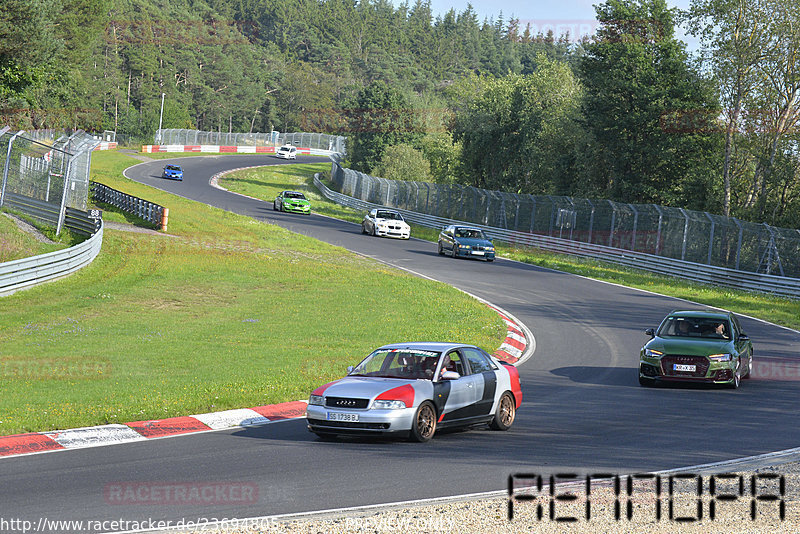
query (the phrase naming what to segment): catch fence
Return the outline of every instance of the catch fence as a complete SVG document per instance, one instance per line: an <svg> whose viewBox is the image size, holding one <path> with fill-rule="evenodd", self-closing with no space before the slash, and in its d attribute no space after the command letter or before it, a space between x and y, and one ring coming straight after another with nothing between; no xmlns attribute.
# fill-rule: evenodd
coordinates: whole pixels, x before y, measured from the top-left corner
<svg viewBox="0 0 800 534"><path fill-rule="evenodd" d="M518 234L534 234L631 251L698 264L776 276L800 278L800 230L774 227L766 224L755 224L709 213L649 204L645 205L548 195L527 195L487 190L463 185L391 180L371 176L342 167L334 161L330 175L335 189L344 194L375 204L511 231Z"/></svg>
<svg viewBox="0 0 800 534"><path fill-rule="evenodd" d="M158 145L190 145L194 146L203 145L274 147L290 144L299 147L309 148L334 152L345 153L346 137L317 133L298 132L292 133L284 133L275 131L268 133L233 133L204 131L185 129L161 129L156 132L154 142Z"/></svg>
<svg viewBox="0 0 800 534"><path fill-rule="evenodd" d="M47 204L57 214L55 222L50 217L43 220L56 223L57 233L61 232L68 208L85 212L88 204L89 177L92 150L101 142L81 130L65 133L54 130L40 130L32 132L12 132L7 128L0 129L0 161L2 161L2 182L0 186L0 206L14 207L23 211L28 199L31 205ZM37 212L32 212L28 215L40 218Z"/></svg>

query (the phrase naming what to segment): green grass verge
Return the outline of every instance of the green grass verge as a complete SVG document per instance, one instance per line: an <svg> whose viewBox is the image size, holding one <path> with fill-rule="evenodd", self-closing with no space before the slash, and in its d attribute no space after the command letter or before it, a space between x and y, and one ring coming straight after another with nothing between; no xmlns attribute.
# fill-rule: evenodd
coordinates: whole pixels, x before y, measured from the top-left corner
<svg viewBox="0 0 800 534"><path fill-rule="evenodd" d="M39 241L31 235L21 230L12 219L4 215L0 216L0 263L6 262L52 252L61 249L66 248L66 244L59 243L53 244L43 243Z"/></svg>
<svg viewBox="0 0 800 534"><path fill-rule="evenodd" d="M141 234L105 229L102 252L92 264L67 278L0 299L0 373L4 394L0 398L0 435L141 420L268 404L305 398L314 387L343 375L346 366L357 362L379 344L404 340L449 340L473 343L493 352L505 336L505 326L492 310L444 284L420 279L336 247L260 222L162 192L120 177L123 169L137 161L119 152L104 152L93 155L93 178L115 188L170 208L170 236ZM123 215L106 212L104 218L126 220Z"/></svg>
<svg viewBox="0 0 800 534"><path fill-rule="evenodd" d="M759 318L795 329L800 329L800 302L760 293L733 290L700 284L690 283L680 279L658 275L609 263L557 254L537 249L513 247L497 242L498 254L510 259L587 277L684 299ZM288 166L277 168L271 167L238 171L228 175L220 183L226 188L256 197L271 200L277 195L281 184L293 184L292 187L302 191L310 198L314 212L346 220L361 223L364 213L341 206L322 197L309 177L309 171L324 172L330 170L330 164L320 164L313 166ZM438 238L438 230L412 225L412 236L435 242Z"/></svg>

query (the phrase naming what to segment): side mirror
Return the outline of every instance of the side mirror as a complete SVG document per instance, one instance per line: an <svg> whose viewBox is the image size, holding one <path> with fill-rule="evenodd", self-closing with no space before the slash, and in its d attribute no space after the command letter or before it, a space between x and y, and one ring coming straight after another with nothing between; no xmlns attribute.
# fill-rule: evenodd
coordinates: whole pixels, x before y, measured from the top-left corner
<svg viewBox="0 0 800 534"><path fill-rule="evenodd" d="M740 341L747 341L750 339L748 335L744 333L740 333L739 338Z"/></svg>
<svg viewBox="0 0 800 534"><path fill-rule="evenodd" d="M460 376L457 372L451 371L446 371L442 373L441 378L443 380L456 380L460 378Z"/></svg>
<svg viewBox="0 0 800 534"><path fill-rule="evenodd" d="M647 328L649 329L645 330L645 334L651 336L651 337L655 337L655 332L653 328Z"/></svg>
<svg viewBox="0 0 800 534"><path fill-rule="evenodd" d="M349 374L354 370L354 366L350 365L352 366L348 366L346 370L347 372L347 374Z"/></svg>

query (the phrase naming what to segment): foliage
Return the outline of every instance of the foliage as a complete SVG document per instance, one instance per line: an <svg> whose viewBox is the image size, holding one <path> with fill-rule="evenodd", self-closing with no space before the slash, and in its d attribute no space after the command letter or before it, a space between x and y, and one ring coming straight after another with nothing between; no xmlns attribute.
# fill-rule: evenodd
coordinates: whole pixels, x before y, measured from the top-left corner
<svg viewBox="0 0 800 534"><path fill-rule="evenodd" d="M578 123L578 114L582 92L577 79L567 65L540 55L536 60L538 67L533 73L526 75L513 75L498 79L484 81L481 93L467 105L465 110L457 115L454 128L456 139L462 142L463 161L473 186L531 193L561 193L567 183L571 182L574 174L576 146L583 134Z"/></svg>
<svg viewBox="0 0 800 534"><path fill-rule="evenodd" d="M425 182L430 181L431 175L431 167L429 162L421 151L408 144L399 144L386 147L380 164L375 171L375 175L388 179L397 180L418 181Z"/></svg>
<svg viewBox="0 0 800 534"><path fill-rule="evenodd" d="M586 53L579 65L580 77L586 91L583 112L586 128L591 134L595 164L588 178L600 195L625 202L662 203L698 209L717 208L712 204L714 197L702 193L710 188L715 166L710 156L717 149L718 137L712 133L685 131L673 132L664 127L661 119L675 113L713 114L718 109L711 86L689 66L683 44L675 39L673 17L664 0L608 0L605 4L596 7L600 28L594 41L586 45Z"/></svg>

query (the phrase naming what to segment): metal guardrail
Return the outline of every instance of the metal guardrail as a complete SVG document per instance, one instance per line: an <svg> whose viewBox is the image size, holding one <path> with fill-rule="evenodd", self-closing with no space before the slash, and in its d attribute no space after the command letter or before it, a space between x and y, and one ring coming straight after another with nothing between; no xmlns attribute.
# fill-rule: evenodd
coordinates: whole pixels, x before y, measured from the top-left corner
<svg viewBox="0 0 800 534"><path fill-rule="evenodd" d="M87 240L70 248L28 258L7 262L0 264L0 296L9 295L19 290L69 275L92 262L101 250L103 233L102 221L99 222L96 233Z"/></svg>
<svg viewBox="0 0 800 534"><path fill-rule="evenodd" d="M602 260L652 272L707 284L751 291L765 292L794 299L800 299L800 279L741 271L709 265L690 262L605 246L475 224L396 208L391 208L401 213L406 220L417 225L432 228L439 228L452 224L461 224L481 228L490 238L510 244L529 246L553 252ZM350 208L367 211L384 206L357 199L329 189L315 174L314 184L326 198Z"/></svg>
<svg viewBox="0 0 800 534"><path fill-rule="evenodd" d="M124 211L135 215L142 219L155 225L160 226L162 230L167 231L168 216L169 210L162 206L148 201L122 192L107 186L101 183L92 181L90 184L90 189L95 202L102 202L116 207Z"/></svg>
<svg viewBox="0 0 800 534"><path fill-rule="evenodd" d="M61 211L61 205L50 203L15 193L6 193L5 207L19 211L32 217L54 226L58 224ZM66 207L63 225L73 231L85 235L91 236L99 229L100 217L91 212Z"/></svg>

